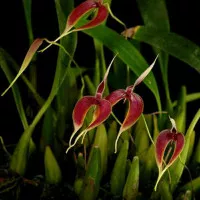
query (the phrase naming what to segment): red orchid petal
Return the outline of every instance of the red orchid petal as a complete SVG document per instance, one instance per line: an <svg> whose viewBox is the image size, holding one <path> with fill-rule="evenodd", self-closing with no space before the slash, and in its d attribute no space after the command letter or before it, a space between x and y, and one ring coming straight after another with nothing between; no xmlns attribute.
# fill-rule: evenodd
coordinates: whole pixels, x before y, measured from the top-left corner
<svg viewBox="0 0 200 200"><path fill-rule="evenodd" d="M67 20L66 29L66 30L70 30L78 21L81 17L94 8L97 8L98 6L98 4L93 0L88 0L84 2L79 5L75 8L74 9L70 14Z"/></svg>
<svg viewBox="0 0 200 200"><path fill-rule="evenodd" d="M171 130L167 129L160 132L160 133L156 140L156 146L155 144L156 148L155 154L156 156L156 160L158 167L161 167L163 162L164 153L166 148L168 144L172 139L173 138L171 132Z"/></svg>
<svg viewBox="0 0 200 200"><path fill-rule="evenodd" d="M143 101L141 97L135 93L131 93L129 94L125 93L126 96L124 98L128 99L129 103L129 108L127 114L123 123L121 126L116 139L115 144L115 154L117 151L117 146L118 140L121 134L129 128L137 121L141 114L142 114L144 105ZM120 92L117 92L115 96L115 100L118 99L120 100ZM113 102L114 102L112 98L109 99ZM122 91L121 92L122 94ZM123 93L124 95L124 92ZM114 98L114 95L113 96ZM119 98L116 98L117 97Z"/></svg>
<svg viewBox="0 0 200 200"><path fill-rule="evenodd" d="M76 103L76 104L73 111L73 117L72 115L74 127L76 133L82 126L85 118L85 117L88 111L91 107L91 106L96 105L97 101L95 97L91 96L86 96L82 98Z"/></svg>
<svg viewBox="0 0 200 200"><path fill-rule="evenodd" d="M74 137L76 133L82 126L86 115L90 108L95 105L96 107L93 117L93 119L91 123L89 125L77 138L81 135L85 135L87 132L88 131L96 127L102 123L107 119L111 112L111 105L109 101L103 99L99 99L92 96L85 96L77 102L73 111L73 116L74 130L70 138L69 143L69 148L70 148L75 145L75 144L78 139L76 139L73 145L71 145L72 140Z"/></svg>
<svg viewBox="0 0 200 200"><path fill-rule="evenodd" d="M94 113L92 122L90 124L87 128L88 131L96 127L105 121L109 116L111 112L112 111L110 102L104 99L99 99L96 103L95 105L97 106Z"/></svg>
<svg viewBox="0 0 200 200"><path fill-rule="evenodd" d="M123 132L132 126L138 119L142 113L143 111L144 105L143 101L141 97L135 93L131 93L129 97L127 97L127 98L129 102L129 108L127 114L123 123L120 129L120 132Z"/></svg>
<svg viewBox="0 0 200 200"><path fill-rule="evenodd" d="M121 100L125 98L126 96L126 91L123 89L119 89L114 91L105 98L107 100L111 103L111 106L113 106Z"/></svg>
<svg viewBox="0 0 200 200"><path fill-rule="evenodd" d="M77 102L73 111L73 120L75 132L77 132L82 126L86 115L88 111L91 107L92 106L96 105L97 106L95 110L94 116L92 121L87 129L89 130L97 126L104 121L105 121L110 114L111 112L111 105L109 101L102 99L98 99L92 96L85 96Z"/></svg>
<svg viewBox="0 0 200 200"><path fill-rule="evenodd" d="M184 144L184 136L180 133L172 132L171 130L167 129L161 132L157 138L156 143L156 152L155 150L156 156L156 161L159 168L160 169L162 168L164 153L168 144L172 141L175 142L175 148L172 156L169 162L167 163L168 167L174 162L181 152L183 148Z"/></svg>
<svg viewBox="0 0 200 200"><path fill-rule="evenodd" d="M176 142L175 149L171 158L168 164L169 165L171 165L176 159L180 154L184 146L184 142L185 142L183 134L180 133L176 133L174 136L173 140Z"/></svg>
<svg viewBox="0 0 200 200"><path fill-rule="evenodd" d="M106 7L102 5L98 8L98 12L96 16L90 21L86 24L76 29L76 30L80 31L81 30L92 28L99 25L105 21L108 15L108 11Z"/></svg>

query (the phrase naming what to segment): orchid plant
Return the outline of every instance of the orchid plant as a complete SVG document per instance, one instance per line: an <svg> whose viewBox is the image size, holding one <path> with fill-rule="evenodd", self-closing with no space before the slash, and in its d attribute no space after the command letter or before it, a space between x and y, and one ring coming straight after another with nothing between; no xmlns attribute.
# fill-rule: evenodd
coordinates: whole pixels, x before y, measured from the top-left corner
<svg viewBox="0 0 200 200"><path fill-rule="evenodd" d="M177 192L179 198L189 193L190 197L200 190L200 177L191 177L186 184L181 183L183 172L189 164L189 159L196 167L200 162L200 142L195 142L195 133L194 129L200 117L200 110L198 110L187 130L186 127L186 103L200 98L199 92L192 94L187 94L185 86L181 89L181 93L176 102L171 100L168 82L168 66L169 54L185 62L198 71L200 67L199 47L190 41L169 31L169 21L164 0L148 0L137 0L138 5L145 25L127 28L125 24L114 15L111 10L111 1L105 0L85 0L74 8L74 0L56 0L55 5L59 24L60 34L55 40L51 41L46 38L37 38L33 41L33 32L31 26L31 0L23 1L26 18L29 29L30 47L20 68L4 49L0 49L0 64L10 83L7 89L3 92L2 97L11 87L24 131L12 155L7 149L1 136L0 144L4 152L9 158L9 177L0 177L0 194L10 194L11 189L16 191L14 193L17 197L21 182L24 187L31 186L37 189L43 187L41 197L45 197L47 190L52 191L52 186L64 193L74 194L68 198L86 200L121 198L129 200L140 198L165 199L172 199ZM36 52L42 53L54 45L59 47L54 79L50 93L46 100L39 94L33 80L29 80L23 72L29 69L32 60L38 59ZM96 56L94 73L89 77L88 69L78 65L76 61L77 35L80 31L93 38ZM17 81L21 77L39 108L35 117L29 122L22 101ZM143 82L154 96L158 111L150 114L145 114L146 104L141 92L135 93L135 88ZM37 164L30 159L37 156L35 152L40 152L44 166L44 182L37 176L31 179L29 174L29 168ZM157 56L150 67L140 52L138 47L143 41L153 47L154 52ZM161 78L153 75L152 69L158 59L166 97L166 106L161 99L157 79ZM127 105L127 111L122 122L116 117L114 107L120 101ZM106 26L106 20L110 16L126 29L120 34ZM111 50L115 55L106 70L104 46ZM35 141L32 136L39 122L42 124L40 142ZM84 146L69 153L69 150L78 145L79 139ZM14 77L8 65L14 66L17 73ZM123 80L124 85L120 83L116 84L111 78ZM71 173L72 179L65 178L65 173ZM92 115L90 122L86 122L90 113ZM81 80L82 87L80 91L79 80ZM171 129L167 122L171 121ZM47 46L40 48L46 42ZM83 95L86 89L88 95ZM158 175L157 181L154 174ZM113 67L113 73L109 73ZM39 147L39 151L35 150Z"/></svg>

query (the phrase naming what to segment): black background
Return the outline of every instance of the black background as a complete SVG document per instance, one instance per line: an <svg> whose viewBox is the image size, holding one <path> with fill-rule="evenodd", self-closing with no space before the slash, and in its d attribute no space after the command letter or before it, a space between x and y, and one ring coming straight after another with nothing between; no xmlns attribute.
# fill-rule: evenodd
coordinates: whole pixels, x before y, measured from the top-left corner
<svg viewBox="0 0 200 200"><path fill-rule="evenodd" d="M27 35L22 2L21 0L14 0L10 1L0 1L0 46L10 53L12 57L16 60L18 64L21 64L29 46ZM200 15L198 3L198 0L166 0L170 21L172 31L186 37L200 46L200 28L199 30ZM46 37L51 40L58 36L58 32L56 14L53 0L33 0L33 15L32 13L34 37ZM199 92L200 80L199 73L184 63L174 58L170 57L169 70L169 81L172 99L176 99L178 93L182 85L186 85L188 93ZM16 141L23 130L13 99L11 90L4 97L0 97L0 135L7 135L7 137L11 143ZM43 98L47 96L51 87L56 60L56 50L53 48L44 54L39 56L42 61L38 64L39 76L39 92L43 94ZM121 1L117 0L113 0L112 11L124 22L130 27L141 24L142 22L135 0L127 0ZM85 46L91 39L80 33L80 39L83 39L85 43L78 51L79 56L77 56L79 64L83 65L89 61L93 54L88 48L85 52ZM145 99L145 112L151 112L156 108L150 107L154 104L151 99L146 96L145 87L141 86L138 90ZM199 107L199 101L188 103L188 121L189 123ZM0 72L0 93L9 85L3 73L3 72ZM108 25L120 33L124 29L113 20L109 18ZM143 52L150 64L153 61L152 54L148 52L148 46L147 50ZM26 90L22 91L25 103L28 101ZM159 68L154 70L159 83ZM90 65L93 65L93 59L91 59ZM75 1L76 5L82 1ZM19 79L19 84L21 83Z"/></svg>

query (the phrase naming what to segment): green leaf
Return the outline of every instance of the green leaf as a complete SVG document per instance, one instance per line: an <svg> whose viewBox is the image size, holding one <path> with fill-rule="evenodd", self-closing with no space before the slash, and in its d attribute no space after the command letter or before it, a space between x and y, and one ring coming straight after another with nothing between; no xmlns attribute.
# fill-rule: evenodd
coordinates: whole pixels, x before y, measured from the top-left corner
<svg viewBox="0 0 200 200"><path fill-rule="evenodd" d="M164 200L173 200L172 192L170 191L170 187L168 182L164 181L162 181L160 185L160 189L159 187L160 191L161 199Z"/></svg>
<svg viewBox="0 0 200 200"><path fill-rule="evenodd" d="M62 179L62 175L61 170L55 157L52 151L50 146L46 146L45 151L44 159L45 173L45 178L47 183L52 184L56 184L60 183Z"/></svg>
<svg viewBox="0 0 200 200"><path fill-rule="evenodd" d="M140 12L141 15L146 26L153 27L159 30L162 30L169 31L169 20L166 6L164 0L152 0L148 1L144 0L137 0L137 2Z"/></svg>
<svg viewBox="0 0 200 200"><path fill-rule="evenodd" d="M101 152L101 176L105 174L107 170L108 151L108 145L107 132L105 127L104 124L102 124L98 126L96 132L94 141L93 145L99 147Z"/></svg>
<svg viewBox="0 0 200 200"><path fill-rule="evenodd" d="M40 142L40 149L43 153L44 152L47 145L52 145L55 138L54 134L55 128L55 119L53 117L53 111L51 107L49 107L46 112L44 116L42 127Z"/></svg>
<svg viewBox="0 0 200 200"><path fill-rule="evenodd" d="M195 141L195 137L196 135L195 131L192 131L192 133L190 139L188 153L187 157L186 164L189 163L190 159L194 152Z"/></svg>
<svg viewBox="0 0 200 200"><path fill-rule="evenodd" d="M92 81L88 75L85 75L84 78L85 84L86 82L86 87L88 88L89 94L94 95L96 91L96 88L93 81Z"/></svg>
<svg viewBox="0 0 200 200"><path fill-rule="evenodd" d="M144 121L142 117L141 116L135 126L134 132L135 138L136 154L139 158L141 163L145 162L146 158L146 156L149 146L150 143L148 134ZM150 115L145 115L145 119L147 122L149 129L151 129L152 125L152 116Z"/></svg>
<svg viewBox="0 0 200 200"><path fill-rule="evenodd" d="M131 85L133 84L133 80L135 80L138 78L136 77L130 77L132 78L131 80L129 75L130 71L130 68L119 58L117 56L114 62L112 67L113 71L114 72L110 73L108 78L109 84L110 87L114 89L112 90L116 90L120 88L125 88L129 85ZM116 80L120 80L121 81L116 81Z"/></svg>
<svg viewBox="0 0 200 200"><path fill-rule="evenodd" d="M199 100L200 98L200 92L196 92L198 93L194 93L186 95L186 100L185 98L186 103L191 102L197 100ZM173 106L176 106L178 102L179 101L174 101L173 104Z"/></svg>
<svg viewBox="0 0 200 200"><path fill-rule="evenodd" d="M143 26L139 26L141 27L138 27L136 32L133 38L139 41L144 42L160 49L181 60L189 65L195 69L199 72L200 72L200 47L198 46L194 43L187 39L175 33L157 30L153 28Z"/></svg>
<svg viewBox="0 0 200 200"><path fill-rule="evenodd" d="M99 190L100 186L101 172L101 154L100 150L98 146L94 146L91 152L90 158L91 158L88 163L87 169L82 189L80 193L79 198L81 200L95 200L97 197Z"/></svg>
<svg viewBox="0 0 200 200"><path fill-rule="evenodd" d="M23 2L25 17L26 23L28 34L30 44L32 43L33 39L32 23L32 14L31 16L32 12L31 13L32 5L32 0L23 0Z"/></svg>
<svg viewBox="0 0 200 200"><path fill-rule="evenodd" d="M200 161L200 139L198 139L198 142L195 149L193 157L193 161L194 163L198 163L199 165Z"/></svg>
<svg viewBox="0 0 200 200"><path fill-rule="evenodd" d="M185 131L186 121L186 88L184 85L181 89L180 93L178 99L179 97L178 102L176 108L174 109L174 113L173 117L176 123L177 130L182 133L186 132Z"/></svg>
<svg viewBox="0 0 200 200"><path fill-rule="evenodd" d="M139 158L136 156L135 156L132 161L131 167L129 171L125 185L123 191L123 195L124 199L129 200L137 199L136 198L138 193L139 183Z"/></svg>
<svg viewBox="0 0 200 200"><path fill-rule="evenodd" d="M129 143L128 140L125 140L121 147L120 151L118 155L112 171L110 183L111 187L111 190L112 194L117 195L122 195L123 190L125 182L126 168L127 159Z"/></svg>

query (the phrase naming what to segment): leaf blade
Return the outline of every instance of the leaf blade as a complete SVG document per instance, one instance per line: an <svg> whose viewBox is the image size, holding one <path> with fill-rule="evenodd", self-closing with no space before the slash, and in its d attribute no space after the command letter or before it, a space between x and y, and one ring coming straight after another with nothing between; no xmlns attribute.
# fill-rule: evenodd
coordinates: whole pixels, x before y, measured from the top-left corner
<svg viewBox="0 0 200 200"><path fill-rule="evenodd" d="M140 26L137 30L133 38L139 41L144 42L153 46L159 48L173 56L184 62L188 64L199 72L200 72L200 47L196 45L196 44L185 38L175 33L171 32L159 31L152 28L146 27L144 26Z"/></svg>

